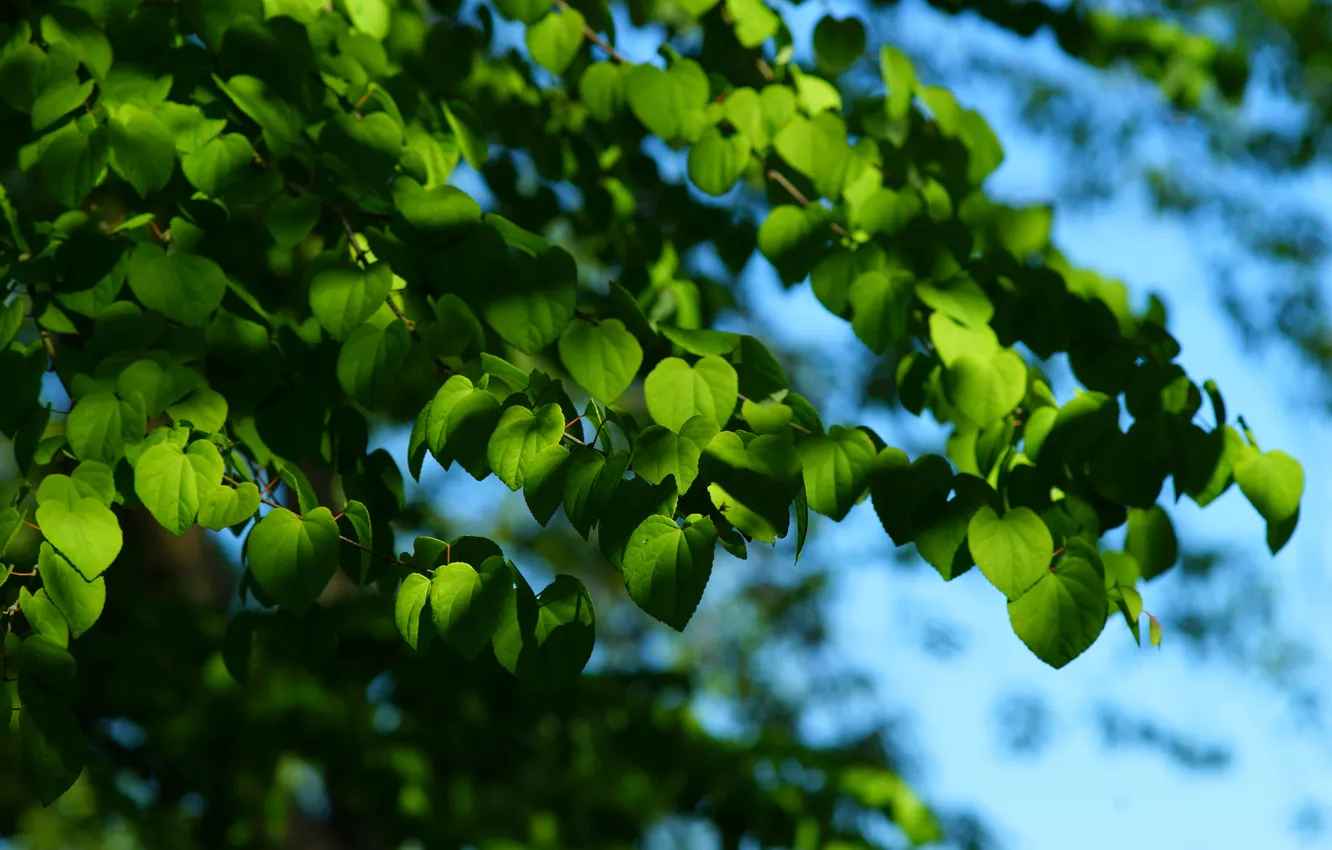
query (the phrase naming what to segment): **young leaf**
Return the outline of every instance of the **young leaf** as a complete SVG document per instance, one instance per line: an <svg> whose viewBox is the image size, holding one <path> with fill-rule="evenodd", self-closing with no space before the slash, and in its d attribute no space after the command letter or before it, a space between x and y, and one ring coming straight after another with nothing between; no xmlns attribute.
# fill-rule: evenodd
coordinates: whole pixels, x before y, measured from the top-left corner
<svg viewBox="0 0 1332 850"><path fill-rule="evenodd" d="M608 404L619 398L634 380L642 363L643 355L639 342L619 319L605 319L595 324L580 319L569 323L559 338L558 348L561 360L572 378L594 397Z"/></svg>
<svg viewBox="0 0 1332 850"><path fill-rule="evenodd" d="M563 414L558 404L547 404L533 410L517 405L505 409L489 440L487 451L487 460L491 469L513 491L523 487L529 468L542 450L558 444L564 431Z"/></svg>
<svg viewBox="0 0 1332 850"><path fill-rule="evenodd" d="M719 356L707 356L691 366L680 358L670 357L661 361L645 379L645 392L648 412L655 422L677 432L687 420L696 415L708 417L720 427L724 427L734 411L738 392L738 377L733 367Z"/></svg>
<svg viewBox="0 0 1332 850"><path fill-rule="evenodd" d="M331 512L322 506L301 517L284 508L274 508L255 525L247 538L246 549L250 572L261 588L279 605L297 615L302 614L311 606L332 577L338 566L339 533Z"/></svg>
<svg viewBox="0 0 1332 850"><path fill-rule="evenodd" d="M321 325L334 339L344 340L383 305L392 287L392 272L387 264L380 262L363 269L352 266L339 266L326 269L315 275L310 284L309 301L312 312Z"/></svg>
<svg viewBox="0 0 1332 850"><path fill-rule="evenodd" d="M431 623L429 611L429 597L431 582L427 577L419 573L411 573L404 580L397 593L395 600L395 624L406 642L414 649L424 649L431 633Z"/></svg>
<svg viewBox="0 0 1332 850"><path fill-rule="evenodd" d="M460 560L436 568L429 589L429 604L434 625L441 638L466 659L473 659L491 639L503 615L503 606L512 581L508 566L501 557L491 557L484 562L479 570Z"/></svg>
<svg viewBox="0 0 1332 850"><path fill-rule="evenodd" d="M802 463L806 497L809 508L840 522L864 493L877 459L873 443L865 433L858 429L834 426L827 435L812 435L796 444Z"/></svg>
<svg viewBox="0 0 1332 850"><path fill-rule="evenodd" d="M660 425L652 425L641 432L635 445L631 461L636 474L653 484L660 484L668 475L674 476L679 492L687 492L698 473L701 450L696 443Z"/></svg>
<svg viewBox="0 0 1332 850"><path fill-rule="evenodd" d="M1061 668L1092 645L1104 627L1107 609L1107 597L1103 578L1089 562L1077 557L1065 557L1022 595L1007 605L1013 630L1036 656L1054 668Z"/></svg>
<svg viewBox="0 0 1332 850"><path fill-rule="evenodd" d="M44 537L88 579L95 579L109 567L121 550L123 540L121 530L115 516L99 498L81 496L74 490L54 482L48 485L49 477L38 490L35 517Z"/></svg>
<svg viewBox="0 0 1332 850"><path fill-rule="evenodd" d="M1039 516L1029 508L1021 507L1009 510L1001 519L990 506L982 506L968 523L967 540L972 556L986 578L1010 600L1017 599L1046 575L1054 549L1051 533Z"/></svg>
<svg viewBox="0 0 1332 850"><path fill-rule="evenodd" d="M717 533L712 520L694 515L682 528L670 517L655 515L644 520L631 534L623 558L623 570L628 594L644 611L678 631L683 631L701 599L711 573Z"/></svg>
<svg viewBox="0 0 1332 850"><path fill-rule="evenodd" d="M42 580L44 590L52 602L66 619L73 637L78 638L88 630L100 617L105 604L106 595L105 580L100 576L89 582L46 543L42 543L40 550L37 568Z"/></svg>

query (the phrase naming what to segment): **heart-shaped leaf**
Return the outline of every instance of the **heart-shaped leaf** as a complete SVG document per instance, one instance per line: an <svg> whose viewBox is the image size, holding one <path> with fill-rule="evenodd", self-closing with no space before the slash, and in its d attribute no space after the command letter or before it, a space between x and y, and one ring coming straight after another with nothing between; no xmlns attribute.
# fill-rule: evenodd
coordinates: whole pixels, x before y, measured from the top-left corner
<svg viewBox="0 0 1332 850"><path fill-rule="evenodd" d="M437 567L429 587L429 604L434 625L441 638L466 659L473 659L490 640L500 623L505 600L511 588L511 575L509 567L501 557L493 557L486 560L479 571L465 562L457 561Z"/></svg>
<svg viewBox="0 0 1332 850"><path fill-rule="evenodd" d="M731 416L736 405L738 389L738 377L731 364L716 355L701 358L693 367L680 358L670 357L661 361L648 376L645 382L645 392L648 411L655 422L677 432L693 416L700 415L710 418L720 426L724 426Z"/></svg>
<svg viewBox="0 0 1332 850"><path fill-rule="evenodd" d="M1279 449L1262 453L1251 451L1243 454L1234 466L1234 477L1247 499L1269 523L1278 524L1288 520L1298 512L1304 486L1304 475L1301 465L1292 457Z"/></svg>
<svg viewBox="0 0 1332 850"><path fill-rule="evenodd" d="M152 243L140 242L130 257L128 268L128 282L133 293L143 305L162 314L172 320L188 326L202 326L220 306L228 287L227 277L217 263L204 256L179 252L170 255Z"/></svg>
<svg viewBox="0 0 1332 850"><path fill-rule="evenodd" d="M38 505L35 516L45 538L78 569L85 578L95 579L111 565L120 551L123 543L122 533L114 514L99 498L79 496L75 491L58 484L48 484L44 481L37 494Z"/></svg>
<svg viewBox="0 0 1332 850"><path fill-rule="evenodd" d="M583 43L586 23L582 14L572 7L564 6L561 10L548 12L541 20L529 26L526 31L526 44L533 61L555 74L562 74L576 56Z"/></svg>
<svg viewBox="0 0 1332 850"><path fill-rule="evenodd" d="M647 517L632 533L625 551L623 565L626 587L630 596L641 609L678 631L683 630L697 608L711 573L717 535L712 520L695 515L682 528L672 519L660 515Z"/></svg>
<svg viewBox="0 0 1332 850"><path fill-rule="evenodd" d="M339 531L331 512L322 506L302 517L284 508L274 508L253 527L246 542L246 552L250 573L263 591L279 605L295 614L303 614L314 602L332 577L338 566Z"/></svg>
<svg viewBox="0 0 1332 850"><path fill-rule="evenodd" d="M840 20L826 14L814 27L813 40L816 59L821 69L832 75L840 74L856 63L865 52L866 36L864 25L857 19L851 18Z"/></svg>
<svg viewBox="0 0 1332 850"><path fill-rule="evenodd" d="M1065 557L1020 597L1008 603L1010 621L1015 632L1036 656L1054 668L1060 668L1089 648L1099 635L1106 621L1108 601L1103 578L1088 561L1075 557Z"/></svg>
<svg viewBox="0 0 1332 850"><path fill-rule="evenodd" d="M726 194L740 177L748 164L751 147L747 137L740 134L724 135L718 128L709 128L690 149L687 162L689 177L700 190L710 195L719 196Z"/></svg>
<svg viewBox="0 0 1332 850"><path fill-rule="evenodd" d="M491 469L512 490L520 490L526 480L527 470L542 450L558 444L564 431L563 413L558 404L547 404L533 410L517 405L505 409L488 442L487 459Z"/></svg>
<svg viewBox="0 0 1332 850"><path fill-rule="evenodd" d="M424 649L433 632L430 618L429 605L430 579L419 573L411 573L404 580L397 593L395 600L395 624L406 642L414 649Z"/></svg>
<svg viewBox="0 0 1332 850"><path fill-rule="evenodd" d="M199 525L214 530L220 530L238 525L250 519L258 509L261 499L258 486L251 482L243 482L234 488L226 485L205 489L200 493L197 520Z"/></svg>
<svg viewBox="0 0 1332 850"><path fill-rule="evenodd" d="M986 578L1010 600L1015 600L1046 575L1054 549L1052 535L1038 514L1029 508L1019 507L1006 512L1002 518L989 506L982 506L968 523L967 540L972 556Z"/></svg>
<svg viewBox="0 0 1332 850"><path fill-rule="evenodd" d="M392 287L392 272L387 264L380 262L363 269L352 266L339 266L326 269L316 274L310 284L309 301L312 311L322 327L335 339L343 340L382 306Z"/></svg>
<svg viewBox="0 0 1332 850"><path fill-rule="evenodd" d="M210 493L220 486L224 465L216 447L205 439L192 443L184 453L175 444L165 443L146 450L135 466L135 493L162 526L177 536L181 536L193 526L201 504L201 495Z"/></svg>
<svg viewBox="0 0 1332 850"><path fill-rule="evenodd" d="M652 425L640 433L634 447L632 464L636 474L653 484L659 484L669 475L674 476L679 492L687 492L698 474L699 462L702 452L697 443L680 435L661 425Z"/></svg>
<svg viewBox="0 0 1332 850"><path fill-rule="evenodd" d="M873 443L865 432L859 429L832 426L827 435L812 435L796 445L801 459L808 508L840 522L864 493L877 460L877 454Z"/></svg>
<svg viewBox="0 0 1332 850"><path fill-rule="evenodd" d="M50 544L43 543L40 549L37 568L42 580L44 590L55 606L66 619L73 637L80 637L98 620L104 608L106 596L105 579L99 576L91 581L87 580L53 549Z"/></svg>
<svg viewBox="0 0 1332 850"><path fill-rule="evenodd" d="M606 403L612 403L621 396L634 380L642 363L643 355L639 342L618 319L605 319L594 324L580 319L569 323L560 337L558 347L561 360L575 381L594 397Z"/></svg>

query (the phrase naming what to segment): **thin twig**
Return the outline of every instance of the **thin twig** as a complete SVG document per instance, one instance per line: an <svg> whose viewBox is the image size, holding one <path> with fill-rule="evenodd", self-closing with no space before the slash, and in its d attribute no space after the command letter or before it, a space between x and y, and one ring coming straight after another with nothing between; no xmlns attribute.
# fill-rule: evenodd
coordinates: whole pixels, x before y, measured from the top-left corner
<svg viewBox="0 0 1332 850"><path fill-rule="evenodd" d="M584 22L583 29L584 36L603 50L613 60L622 64L632 64L629 59L619 52L601 35ZM556 0L556 6L563 13L567 13L571 8L565 0Z"/></svg>
<svg viewBox="0 0 1332 850"><path fill-rule="evenodd" d="M809 207L811 202L782 174L773 168L767 171L768 178L779 185L803 207ZM833 231L843 238L850 238L850 233L837 222L831 222L830 226Z"/></svg>
<svg viewBox="0 0 1332 850"><path fill-rule="evenodd" d="M325 203L338 217L347 235L352 249L359 264L363 267L367 264L367 257L366 252L362 249L357 240L355 232L346 213L342 208Z"/></svg>

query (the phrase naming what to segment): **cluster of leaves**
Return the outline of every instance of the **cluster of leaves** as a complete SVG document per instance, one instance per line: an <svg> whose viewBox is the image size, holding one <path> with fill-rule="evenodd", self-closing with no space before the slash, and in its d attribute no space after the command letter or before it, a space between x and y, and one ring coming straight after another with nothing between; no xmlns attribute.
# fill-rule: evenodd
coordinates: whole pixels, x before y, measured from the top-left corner
<svg viewBox="0 0 1332 850"><path fill-rule="evenodd" d="M591 654L596 614L581 579L563 574L538 594L494 541L417 537L412 553L395 553L393 525L404 509L402 472L388 451L367 449L375 418L415 420L406 454L414 478L428 458L518 490L543 526L559 512L623 574L627 595L655 619L683 630L704 594L718 544L734 557L795 532L797 558L814 512L838 522L867 495L894 544L911 544L948 580L976 565L1005 597L1015 632L1040 659L1060 667L1087 649L1117 611L1138 636L1142 584L1175 563L1174 531L1158 500L1165 484L1205 505L1236 481L1266 521L1273 552L1293 533L1304 480L1297 462L1229 426L1219 391L1207 384L1215 426L1195 424L1204 392L1180 370L1160 305L1135 315L1122 286L1070 266L1049 244L1049 210L1001 207L980 191L1003 152L982 116L917 78L907 57L888 45L879 52L884 91L846 104L835 82L793 63L782 19L759 0L682 5L748 72L733 84L715 48L690 59L663 45L664 66L630 62L606 41L606 8L505 0L498 11L526 27L529 58L558 80L543 87L524 57L487 58L484 31L386 0L138 3L12 3L0 39L0 118L7 161L0 246L6 284L0 424L27 482L3 513L6 546L22 534L41 538L35 571L5 572L5 671L32 782L45 803L63 794L82 769L81 732L60 696L75 674L67 643L93 627L105 603L105 573L121 552L123 513L140 506L176 536L198 526L245 535L244 600L300 616L338 573L394 599L394 622L415 649L436 637L467 659L488 648L522 682L551 691L578 675ZM946 456L909 458L866 427L826 426L757 337L714 330L710 287L679 277L677 255L634 186L641 178L632 155L647 134L683 152L692 184L707 195L775 193L749 243L715 246L741 263L757 248L789 286L802 282L874 352L900 355L896 385L904 407L953 426ZM582 231L573 238L492 212L446 181L461 160L484 171L498 148L527 146L546 171L583 192ZM863 26L834 20L815 33L819 67L832 78L865 51ZM1062 405L1021 350L1043 359L1065 352L1083 390ZM259 614L250 609L232 623L232 672L243 679L246 640ZM1102 552L1101 535L1128 523L1125 551ZM620 282L591 279L618 268Z"/></svg>

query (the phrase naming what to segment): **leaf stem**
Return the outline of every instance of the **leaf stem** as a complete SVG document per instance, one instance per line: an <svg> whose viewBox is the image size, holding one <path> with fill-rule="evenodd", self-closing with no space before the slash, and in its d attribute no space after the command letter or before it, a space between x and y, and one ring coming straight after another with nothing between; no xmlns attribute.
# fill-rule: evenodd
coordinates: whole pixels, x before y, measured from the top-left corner
<svg viewBox="0 0 1332 850"><path fill-rule="evenodd" d="M583 27L583 33L586 38L599 47L614 61L621 64L632 64L629 59L619 52L599 33L592 29L585 21ZM572 9L565 0L556 0L555 6L564 14Z"/></svg>
<svg viewBox="0 0 1332 850"><path fill-rule="evenodd" d="M766 172L768 178L779 185L803 207L808 208L811 203L785 176L775 169L770 169ZM831 222L830 226L833 231L843 238L850 238L850 233L837 222Z"/></svg>

